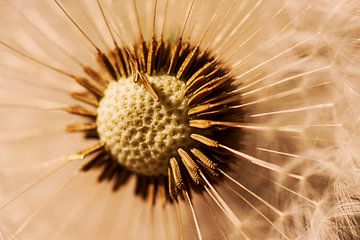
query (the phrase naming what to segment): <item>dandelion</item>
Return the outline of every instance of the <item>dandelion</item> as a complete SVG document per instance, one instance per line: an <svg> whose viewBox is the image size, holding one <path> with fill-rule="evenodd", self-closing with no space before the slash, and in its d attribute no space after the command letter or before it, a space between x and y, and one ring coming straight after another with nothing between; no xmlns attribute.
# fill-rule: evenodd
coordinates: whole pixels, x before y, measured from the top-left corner
<svg viewBox="0 0 360 240"><path fill-rule="evenodd" d="M26 1L1 1L0 62L1 160L0 239L314 239L360 239L359 166L359 95L358 78L359 4L354 1L268 1L140 0L116 1L112 0L74 1Z"/></svg>

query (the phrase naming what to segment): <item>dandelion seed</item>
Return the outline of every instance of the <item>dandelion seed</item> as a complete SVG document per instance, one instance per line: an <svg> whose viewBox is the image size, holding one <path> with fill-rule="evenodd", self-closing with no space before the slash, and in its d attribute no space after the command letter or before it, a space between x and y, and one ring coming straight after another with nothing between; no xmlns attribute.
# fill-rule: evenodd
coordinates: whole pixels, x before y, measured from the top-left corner
<svg viewBox="0 0 360 240"><path fill-rule="evenodd" d="M241 1L233 0L211 1L194 0L182 1L167 0L91 1L34 1L26 8L21 0L1 2L3 17L0 39L1 96L0 103L2 134L0 152L0 192L0 237L8 239L189 239L360 239L359 224L359 133L359 102L358 74L359 5L353 1L312 3L307 1Z"/></svg>

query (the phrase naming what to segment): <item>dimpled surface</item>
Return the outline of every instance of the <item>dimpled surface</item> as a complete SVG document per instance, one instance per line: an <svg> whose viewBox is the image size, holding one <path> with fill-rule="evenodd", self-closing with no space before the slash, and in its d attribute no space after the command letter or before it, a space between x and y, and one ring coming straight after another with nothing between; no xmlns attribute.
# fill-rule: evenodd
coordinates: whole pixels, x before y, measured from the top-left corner
<svg viewBox="0 0 360 240"><path fill-rule="evenodd" d="M116 82L111 82L105 92L105 95L100 102L98 109L97 125L100 139L105 142L114 159L131 171L145 175L155 175L166 174L170 158L176 155L176 150L180 147L185 147L190 135L186 114L188 110L184 96L185 84L174 77L166 76L161 76L147 77L161 100L156 103L141 83L134 83L133 78L120 79Z"/></svg>

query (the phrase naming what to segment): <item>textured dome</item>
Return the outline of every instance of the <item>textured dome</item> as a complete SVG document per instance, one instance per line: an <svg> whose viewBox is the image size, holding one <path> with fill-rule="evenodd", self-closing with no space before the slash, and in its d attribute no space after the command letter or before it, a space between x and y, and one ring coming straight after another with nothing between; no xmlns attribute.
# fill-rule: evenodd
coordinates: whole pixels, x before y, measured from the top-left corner
<svg viewBox="0 0 360 240"><path fill-rule="evenodd" d="M151 175L166 174L170 158L176 155L176 150L180 147L186 145L186 139L189 139L189 129L186 118L187 106L184 98L185 84L174 77L166 76L148 77L159 97L160 101L154 101L141 83L134 83L133 78L121 79L116 82L111 82L106 91L104 97L101 101L98 110L98 115L97 120L98 130L101 140L105 142L111 152L112 156L121 164L130 170L134 172L146 175Z"/></svg>

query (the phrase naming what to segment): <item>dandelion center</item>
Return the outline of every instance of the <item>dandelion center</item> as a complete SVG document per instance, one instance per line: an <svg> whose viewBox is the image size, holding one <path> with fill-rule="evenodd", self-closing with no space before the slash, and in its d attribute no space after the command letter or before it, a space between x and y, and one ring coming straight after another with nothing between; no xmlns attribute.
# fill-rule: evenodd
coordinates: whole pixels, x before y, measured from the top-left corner
<svg viewBox="0 0 360 240"><path fill-rule="evenodd" d="M145 175L152 175L167 174L170 158L176 156L176 150L180 147L186 146L186 142L189 138L190 132L187 122L187 105L184 96L185 88L185 84L174 77L164 75L147 77L160 98L158 102L154 100L142 84L134 82L132 77L121 79L116 82L111 82L105 91L103 99L99 103L97 120L98 132L101 140L106 143L108 149L111 153L112 157L120 164L133 172Z"/></svg>
<svg viewBox="0 0 360 240"><path fill-rule="evenodd" d="M75 155L76 158L83 158L94 153L93 159L83 166L82 171L101 168L99 181L110 180L114 182L113 189L117 190L133 173L137 178L136 193L146 198L152 184L155 189L162 185L166 188L167 199L175 199L189 187L208 184L208 179L219 180L219 153L231 149L221 143L227 144L226 139L236 140L241 133L238 129L242 127L235 120L242 115L239 109L229 109L226 105L230 103L237 104L240 100L233 88L231 71L226 68L206 50L202 50L198 44L194 46L180 38L174 41L157 40L153 38L148 42L140 42L131 47L117 45L114 50L106 54L98 50L96 58L102 70L97 71L89 67L83 69L90 79L74 76L75 80L89 92L72 93L72 98L96 107L96 112L80 106L72 106L67 109L70 113L92 118L92 122L69 124L66 131L73 132L85 131L88 136L93 136L99 140L96 144L87 148Z"/></svg>

